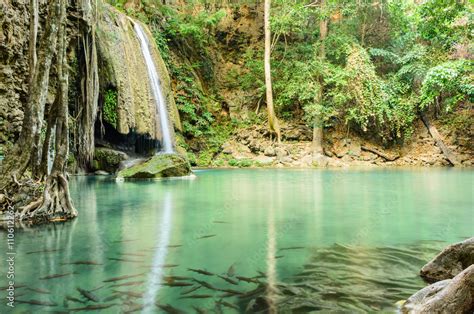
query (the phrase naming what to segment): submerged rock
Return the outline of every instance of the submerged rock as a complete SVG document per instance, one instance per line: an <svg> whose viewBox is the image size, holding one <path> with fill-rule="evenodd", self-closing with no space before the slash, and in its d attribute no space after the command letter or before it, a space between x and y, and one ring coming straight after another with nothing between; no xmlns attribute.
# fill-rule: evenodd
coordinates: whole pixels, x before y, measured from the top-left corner
<svg viewBox="0 0 474 314"><path fill-rule="evenodd" d="M186 176L191 174L191 170L189 162L184 157L177 154L160 154L152 157L142 163L133 166L120 171L117 176L119 178L156 178L173 177Z"/></svg>
<svg viewBox="0 0 474 314"><path fill-rule="evenodd" d="M474 263L474 237L464 241L451 245L446 248L420 270L420 276L429 282L434 282L452 278Z"/></svg>
<svg viewBox="0 0 474 314"><path fill-rule="evenodd" d="M402 313L472 313L474 309L474 265L473 264L452 279L448 279L437 282L417 292L409 298L402 308Z"/></svg>

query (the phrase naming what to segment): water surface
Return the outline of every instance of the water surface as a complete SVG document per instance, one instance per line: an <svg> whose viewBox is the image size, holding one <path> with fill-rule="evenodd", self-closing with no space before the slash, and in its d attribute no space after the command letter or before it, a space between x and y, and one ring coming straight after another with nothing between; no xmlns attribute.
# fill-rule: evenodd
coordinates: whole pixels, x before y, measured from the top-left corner
<svg viewBox="0 0 474 314"><path fill-rule="evenodd" d="M111 177L75 177L70 181L73 198L80 215L74 221L16 232L16 283L27 285L16 290L17 300L49 302L58 306L43 306L17 303L14 313L36 313L85 307L91 305L112 305L100 313L117 313L130 311L157 313L156 303L165 308L167 304L187 312L194 312L194 307L231 313L272 308L282 312L334 311L345 312L396 311L395 302L407 297L425 284L417 276L418 269L448 243L460 241L474 234L473 172L448 169L426 170L263 170L198 170L195 179L116 183ZM93 291L100 301L83 304L65 300L66 296L83 300L76 287ZM204 270L213 274L209 276L192 272L189 268ZM208 285L186 294L187 290L202 286L202 282ZM238 284L232 284L216 275L229 278ZM135 277L119 280L113 278L128 275ZM45 279L52 274L65 275L57 278ZM0 249L6 250L6 241L1 241ZM5 312L5 302L1 303L0 312ZM2 269L7 268L2 257ZM4 276L0 285L6 285Z"/></svg>

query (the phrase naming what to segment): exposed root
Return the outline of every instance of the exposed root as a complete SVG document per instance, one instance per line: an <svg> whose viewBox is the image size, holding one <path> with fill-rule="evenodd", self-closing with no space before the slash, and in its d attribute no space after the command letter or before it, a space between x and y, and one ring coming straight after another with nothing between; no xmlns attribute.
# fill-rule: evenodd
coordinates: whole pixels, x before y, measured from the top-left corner
<svg viewBox="0 0 474 314"><path fill-rule="evenodd" d="M32 202L24 207L20 215L20 220L32 220L36 222L51 221L64 221L73 218L77 216L77 211L72 204L69 192L68 183L63 174L58 174L48 178L43 194L40 198Z"/></svg>

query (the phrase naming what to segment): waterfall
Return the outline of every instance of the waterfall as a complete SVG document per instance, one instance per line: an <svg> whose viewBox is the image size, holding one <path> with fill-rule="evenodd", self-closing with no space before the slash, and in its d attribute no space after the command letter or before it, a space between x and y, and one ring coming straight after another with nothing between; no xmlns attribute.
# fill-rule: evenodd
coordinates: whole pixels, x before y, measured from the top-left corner
<svg viewBox="0 0 474 314"><path fill-rule="evenodd" d="M166 103L160 86L159 77L151 54L147 37L139 23L133 22L135 31L139 39L143 55L146 65L149 79L156 107L156 122L159 118L162 134L162 149L158 152L167 153L173 153L174 149L172 143L171 132Z"/></svg>

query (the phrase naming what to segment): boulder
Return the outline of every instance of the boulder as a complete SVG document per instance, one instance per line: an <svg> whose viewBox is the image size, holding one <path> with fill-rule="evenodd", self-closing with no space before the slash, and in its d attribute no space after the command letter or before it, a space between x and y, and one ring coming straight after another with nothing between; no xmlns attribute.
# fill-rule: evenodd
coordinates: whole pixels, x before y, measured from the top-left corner
<svg viewBox="0 0 474 314"><path fill-rule="evenodd" d="M273 158L275 157L270 157L263 155L258 155L254 160L259 164L263 166L267 166L272 165L275 159Z"/></svg>
<svg viewBox="0 0 474 314"><path fill-rule="evenodd" d="M123 152L107 148L101 148L96 148L94 152L94 159L93 166L94 170L102 170L110 173L114 173L118 169L121 162L129 158L127 154Z"/></svg>
<svg viewBox="0 0 474 314"><path fill-rule="evenodd" d="M264 153L265 156L272 157L276 156L276 153L274 147L270 146L267 146L269 147L265 148Z"/></svg>
<svg viewBox="0 0 474 314"><path fill-rule="evenodd" d="M420 274L427 282L434 282L452 278L474 263L474 237L464 241L448 246L432 260L421 269Z"/></svg>
<svg viewBox="0 0 474 314"><path fill-rule="evenodd" d="M401 308L401 313L415 313L419 314L426 313L473 313L474 307L474 265L471 265L452 279L448 279L437 282L417 292L408 299Z"/></svg>
<svg viewBox="0 0 474 314"><path fill-rule="evenodd" d="M117 177L126 179L129 178L134 178L139 179L173 177L186 176L191 174L191 168L187 159L182 156L175 154L160 154L154 156L143 162L122 170L118 173Z"/></svg>

